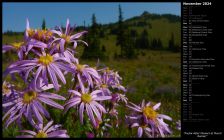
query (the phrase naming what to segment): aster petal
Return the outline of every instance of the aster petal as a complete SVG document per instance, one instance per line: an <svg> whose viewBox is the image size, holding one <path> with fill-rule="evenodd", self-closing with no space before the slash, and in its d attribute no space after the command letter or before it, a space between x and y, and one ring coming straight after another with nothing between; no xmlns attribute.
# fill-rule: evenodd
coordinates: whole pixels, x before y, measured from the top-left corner
<svg viewBox="0 0 224 140"><path fill-rule="evenodd" d="M39 52L33 49L31 49L32 52L38 56L42 56L43 55Z"/></svg>
<svg viewBox="0 0 224 140"><path fill-rule="evenodd" d="M9 45L3 45L2 50L3 54L4 53L14 48L13 46Z"/></svg>
<svg viewBox="0 0 224 140"><path fill-rule="evenodd" d="M42 67L42 79L44 80L41 83L48 84L47 71L46 67ZM43 89L43 87L42 86L40 86ZM53 86L53 85L52 85ZM53 88L53 87L52 87ZM47 89L46 90L47 90Z"/></svg>
<svg viewBox="0 0 224 140"><path fill-rule="evenodd" d="M50 118L50 115L47 110L43 107L39 101L34 101L34 103L37 107L37 108L46 118Z"/></svg>
<svg viewBox="0 0 224 140"><path fill-rule="evenodd" d="M158 114L158 117L172 121L172 118L166 115L162 114Z"/></svg>
<svg viewBox="0 0 224 140"><path fill-rule="evenodd" d="M88 45L88 43L82 40L76 40L77 42L81 42L85 44L87 47Z"/></svg>
<svg viewBox="0 0 224 140"><path fill-rule="evenodd" d="M40 88L44 91L54 88L54 85L52 84L48 84L43 86Z"/></svg>
<svg viewBox="0 0 224 140"><path fill-rule="evenodd" d="M152 130L148 127L144 128L144 130L148 132L149 134Z"/></svg>
<svg viewBox="0 0 224 140"><path fill-rule="evenodd" d="M139 124L137 123L133 123L131 127L133 128L134 127L139 127Z"/></svg>
<svg viewBox="0 0 224 140"><path fill-rule="evenodd" d="M19 58L19 60L22 60L23 58L23 52L22 51L18 51L17 54Z"/></svg>
<svg viewBox="0 0 224 140"><path fill-rule="evenodd" d="M76 49L77 45L77 41L73 41L74 45L73 43L73 48Z"/></svg>
<svg viewBox="0 0 224 140"><path fill-rule="evenodd" d="M21 113L7 120L7 123L6 121L5 125L7 129L9 125L13 122L20 117L21 117L22 114Z"/></svg>
<svg viewBox="0 0 224 140"><path fill-rule="evenodd" d="M151 102L149 102L145 105L148 106L152 105L151 104Z"/></svg>
<svg viewBox="0 0 224 140"><path fill-rule="evenodd" d="M49 99L41 97L39 97L39 100L49 105L62 110L64 109L64 107L57 103Z"/></svg>
<svg viewBox="0 0 224 140"><path fill-rule="evenodd" d="M58 138L68 138L70 137L66 134L61 134L56 137Z"/></svg>
<svg viewBox="0 0 224 140"><path fill-rule="evenodd" d="M56 35L62 36L62 32L54 30L52 30L50 31L54 34L58 34Z"/></svg>
<svg viewBox="0 0 224 140"><path fill-rule="evenodd" d="M64 76L59 68L54 64L50 64L49 66L53 69L63 83L64 84L66 84L66 81Z"/></svg>
<svg viewBox="0 0 224 140"><path fill-rule="evenodd" d="M96 107L92 104L90 104L90 106L97 117L99 121L102 121L101 116L99 112Z"/></svg>
<svg viewBox="0 0 224 140"><path fill-rule="evenodd" d="M59 125L54 125L52 126L48 129L47 130L45 133L48 133L56 130L63 125L57 124Z"/></svg>
<svg viewBox="0 0 224 140"><path fill-rule="evenodd" d="M43 129L44 133L53 123L53 120L51 120L51 121L47 123L47 124Z"/></svg>
<svg viewBox="0 0 224 140"><path fill-rule="evenodd" d="M73 98L71 99L64 104L64 106L65 106L74 102L80 101L81 103L81 99L79 98Z"/></svg>
<svg viewBox="0 0 224 140"><path fill-rule="evenodd" d="M79 84L81 88L82 93L85 93L84 85L83 84L80 77L80 76L79 72L77 75L79 82Z"/></svg>
<svg viewBox="0 0 224 140"><path fill-rule="evenodd" d="M157 103L157 104L153 106L153 110L156 110L160 107L161 103Z"/></svg>
<svg viewBox="0 0 224 140"><path fill-rule="evenodd" d="M99 96L95 98L92 99L98 101L108 100L112 99L112 96Z"/></svg>
<svg viewBox="0 0 224 140"><path fill-rule="evenodd" d="M138 137L142 137L143 131L143 130L140 126L138 129Z"/></svg>
<svg viewBox="0 0 224 140"><path fill-rule="evenodd" d="M106 113L106 111L103 106L95 101L91 101L91 104L95 105L98 109L104 113Z"/></svg>
<svg viewBox="0 0 224 140"><path fill-rule="evenodd" d="M91 95L91 96L96 95L99 93L102 93L102 90L96 90L92 92Z"/></svg>
<svg viewBox="0 0 224 140"><path fill-rule="evenodd" d="M91 76L87 73L85 69L84 69L82 73L86 78L89 86L92 87L93 87L93 82Z"/></svg>
<svg viewBox="0 0 224 140"><path fill-rule="evenodd" d="M26 30L29 30L30 28L29 21L27 17L26 22Z"/></svg>
<svg viewBox="0 0 224 140"><path fill-rule="evenodd" d="M40 93L37 95L44 98L48 98L61 100L65 100L67 99L62 96L56 94L45 92L44 93Z"/></svg>
<svg viewBox="0 0 224 140"><path fill-rule="evenodd" d="M16 136L16 138L33 138L35 136L31 135L19 135L21 136Z"/></svg>
<svg viewBox="0 0 224 140"><path fill-rule="evenodd" d="M165 136L162 129L161 130L160 126L158 126L158 129L162 137L166 137Z"/></svg>
<svg viewBox="0 0 224 140"><path fill-rule="evenodd" d="M68 35L70 31L70 26L69 19L67 19L66 26L65 36L66 35Z"/></svg>
<svg viewBox="0 0 224 140"><path fill-rule="evenodd" d="M19 105L18 104L16 105L7 111L7 113L3 116L2 120L4 120L12 111L16 111L15 110ZM20 106L22 106L21 104ZM18 112L18 109L17 110Z"/></svg>
<svg viewBox="0 0 224 140"><path fill-rule="evenodd" d="M43 66L40 66L37 71L35 75L34 82L34 86L36 89L37 85L36 87L37 79L39 76Z"/></svg>
<svg viewBox="0 0 224 140"><path fill-rule="evenodd" d="M74 72L74 68L73 70L69 65L66 65L62 63L58 62L54 62L54 64L56 64L60 69L70 72Z"/></svg>
<svg viewBox="0 0 224 140"><path fill-rule="evenodd" d="M65 107L63 112L67 112L69 108L70 108L76 105L81 102L81 100L77 100L73 102L72 102Z"/></svg>
<svg viewBox="0 0 224 140"><path fill-rule="evenodd" d="M83 34L87 33L87 31L84 31L80 32L71 36L70 39L71 40L77 39L81 37Z"/></svg>
<svg viewBox="0 0 224 140"><path fill-rule="evenodd" d="M57 79L55 73L49 68L51 67L47 67L48 72L50 76L50 78L54 86L57 91L59 90L59 87Z"/></svg>
<svg viewBox="0 0 224 140"><path fill-rule="evenodd" d="M48 134L49 139L50 138L57 137L63 134L66 134L68 132L65 130L59 130L52 132Z"/></svg>
<svg viewBox="0 0 224 140"><path fill-rule="evenodd" d="M37 63L37 60L22 60L15 62L9 66L9 68L16 67L20 65L26 64L29 63Z"/></svg>
<svg viewBox="0 0 224 140"><path fill-rule="evenodd" d="M85 104L86 108L87 115L88 115L91 121L95 128L97 126L96 121L93 114L91 107L87 104Z"/></svg>
<svg viewBox="0 0 224 140"><path fill-rule="evenodd" d="M19 132L26 133L28 133L35 136L37 133L33 131L29 130L19 130Z"/></svg>
<svg viewBox="0 0 224 140"><path fill-rule="evenodd" d="M128 102L139 110L141 110L141 108L133 103L132 102Z"/></svg>
<svg viewBox="0 0 224 140"><path fill-rule="evenodd" d="M17 99L19 100L15 99L17 100L10 101L6 103L2 104L2 107L6 107L10 106L14 104L16 104L22 100L23 99Z"/></svg>
<svg viewBox="0 0 224 140"><path fill-rule="evenodd" d="M132 107L128 105L126 105L128 108L133 109L133 110L139 112L143 112L137 108Z"/></svg>
<svg viewBox="0 0 224 140"><path fill-rule="evenodd" d="M48 45L51 47L53 43L54 43L61 40L61 38L56 38ZM55 45L53 49L51 49L50 54L52 54L56 49ZM58 32L57 30L56 32Z"/></svg>
<svg viewBox="0 0 224 140"><path fill-rule="evenodd" d="M31 67L26 71L25 75L25 79L26 81L28 77L31 70L32 70L36 67L38 67L36 65Z"/></svg>
<svg viewBox="0 0 224 140"><path fill-rule="evenodd" d="M80 106L79 111L80 121L82 125L83 123L83 119L84 107L84 103L82 102Z"/></svg>
<svg viewBox="0 0 224 140"><path fill-rule="evenodd" d="M31 104L32 110L35 115L35 116L40 123L43 123L43 119L41 115L34 104Z"/></svg>
<svg viewBox="0 0 224 140"><path fill-rule="evenodd" d="M10 117L11 118L12 116L16 116L14 115L18 113L18 112L22 112L23 110L21 109L25 108L23 107L27 105L26 104L24 105L18 106L15 110L11 112Z"/></svg>
<svg viewBox="0 0 224 140"><path fill-rule="evenodd" d="M66 41L63 39L61 39L60 42L60 51L63 52L64 52L64 48L65 44Z"/></svg>
<svg viewBox="0 0 224 140"><path fill-rule="evenodd" d="M69 59L73 62L77 63L78 59L77 61L77 58L74 57L74 56L70 51L66 50L64 53L64 56Z"/></svg>
<svg viewBox="0 0 224 140"><path fill-rule="evenodd" d="M69 90L67 91L73 93L73 94L78 96L81 97L81 94L78 92L74 90Z"/></svg>
<svg viewBox="0 0 224 140"><path fill-rule="evenodd" d="M28 120L32 118L29 116L31 116L30 113L30 104L27 104L25 115L28 119Z"/></svg>

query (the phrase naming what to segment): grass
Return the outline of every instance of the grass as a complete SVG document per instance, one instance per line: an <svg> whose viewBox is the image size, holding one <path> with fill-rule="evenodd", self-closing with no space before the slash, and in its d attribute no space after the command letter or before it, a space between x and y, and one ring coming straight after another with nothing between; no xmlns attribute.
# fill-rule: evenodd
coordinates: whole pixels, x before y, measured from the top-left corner
<svg viewBox="0 0 224 140"><path fill-rule="evenodd" d="M119 51L119 47L116 47L115 44L116 36L109 36L107 40L106 38L101 39L101 43L106 46L106 54L110 59L106 61L100 61L101 66L102 65L108 66L112 69L118 71L120 75L123 79L123 84L128 90L127 96L131 102L139 104L144 98L146 101L161 102L162 104L159 113L165 114L173 118L174 122L167 122L171 127L174 133L173 133L172 137L180 137L180 131L175 129L175 121L180 120L181 115L180 106L181 108L181 103L180 68L180 53L176 53L165 51L158 51L144 50L145 56L139 55L139 57L133 60L119 60L113 59L114 53ZM60 119L62 111L50 108L51 115L55 122L56 123L62 123L64 128L68 130L68 134L72 137L82 137L86 128L81 125L77 119L79 118L74 118L76 112L74 110L70 111L67 118L63 120ZM118 129L110 129L111 137L133 137L137 134L137 130L130 130L122 123ZM12 53L8 53L3 56L3 71L11 62L15 61L15 55ZM10 126L8 129L3 129L3 137L14 137L18 134L17 129L19 128ZM10 43L22 40L22 36L7 36L3 35L3 44ZM121 106L118 110L119 110L119 117L121 122L124 122L124 115L129 112L125 107ZM80 59L80 64L87 64L91 66L95 66L97 60L84 60ZM63 94L67 93L66 90L70 86L68 85L60 90L59 94ZM82 55L83 47L78 47L77 51L80 53L76 57L79 57ZM163 29L159 30L157 35L154 36L159 36L166 29L166 25ZM153 21L152 26L156 26L156 21ZM10 80L9 76L6 78ZM65 102L59 102L62 104Z"/></svg>

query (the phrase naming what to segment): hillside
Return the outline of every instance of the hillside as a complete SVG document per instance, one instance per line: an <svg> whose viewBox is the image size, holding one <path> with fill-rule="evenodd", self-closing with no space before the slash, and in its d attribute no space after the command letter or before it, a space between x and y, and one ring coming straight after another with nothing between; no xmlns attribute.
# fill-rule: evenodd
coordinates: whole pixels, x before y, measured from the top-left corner
<svg viewBox="0 0 224 140"><path fill-rule="evenodd" d="M138 36L140 36L143 30L146 29L149 35L148 36L150 44L153 38L154 39L160 39L164 48L168 48L168 43L171 37L171 35L173 32L175 44L179 46L180 46L181 40L181 30L180 17L175 15L167 14L160 15L156 14L152 14L147 12L143 12L141 15L137 16L124 20L125 27L133 31L136 31ZM99 24L100 30L100 47L105 46L106 50L106 55L111 59L113 59L115 53L119 54L120 52L120 48L116 46L116 32L118 24L117 21L116 23L104 24ZM23 37L22 38L23 33L17 33L9 32L3 35L3 44L8 43L10 43L14 41L20 41ZM88 27L86 27L80 26L76 28L75 32L83 30L88 30ZM81 56L81 55L83 51L83 47L79 47L78 50L80 52L77 57ZM10 39L13 38L13 40Z"/></svg>

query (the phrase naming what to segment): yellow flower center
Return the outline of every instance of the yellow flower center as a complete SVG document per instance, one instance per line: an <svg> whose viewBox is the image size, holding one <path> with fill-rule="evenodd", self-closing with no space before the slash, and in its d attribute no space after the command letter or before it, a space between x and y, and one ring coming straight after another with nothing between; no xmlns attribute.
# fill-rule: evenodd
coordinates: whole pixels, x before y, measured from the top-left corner
<svg viewBox="0 0 224 140"><path fill-rule="evenodd" d="M41 63L45 65L46 65L50 64L53 60L53 57L51 55L47 54L46 56L40 56L39 61L39 63Z"/></svg>
<svg viewBox="0 0 224 140"><path fill-rule="evenodd" d="M25 103L29 103L34 99L37 97L37 93L33 91L30 91L26 92L23 96L23 102Z"/></svg>
<svg viewBox="0 0 224 140"><path fill-rule="evenodd" d="M70 40L70 36L68 35L63 34L62 33L61 38L65 39L66 42L69 42Z"/></svg>
<svg viewBox="0 0 224 140"><path fill-rule="evenodd" d="M12 46L16 49L18 50L23 44L25 42L14 42L16 43L12 43Z"/></svg>
<svg viewBox="0 0 224 140"><path fill-rule="evenodd" d="M87 93L83 94L82 93L81 99L84 103L88 103L91 102L92 98L91 95L90 95Z"/></svg>
<svg viewBox="0 0 224 140"><path fill-rule="evenodd" d="M29 29L27 30L28 34L29 38L30 37L34 35L35 33L36 32L32 29Z"/></svg>
<svg viewBox="0 0 224 140"><path fill-rule="evenodd" d="M84 65L77 64L76 66L78 71L82 72L82 70L84 67Z"/></svg>
<svg viewBox="0 0 224 140"><path fill-rule="evenodd" d="M10 92L11 91L9 87L5 84L2 85L3 93L4 94L6 94Z"/></svg>
<svg viewBox="0 0 224 140"><path fill-rule="evenodd" d="M149 106L145 107L143 110L143 114L149 119L155 120L157 116L157 112L153 110L153 108Z"/></svg>
<svg viewBox="0 0 224 140"><path fill-rule="evenodd" d="M140 126L143 128L146 128L148 126L145 124Z"/></svg>
<svg viewBox="0 0 224 140"><path fill-rule="evenodd" d="M107 88L107 85L106 84L102 84L101 87L103 88Z"/></svg>
<svg viewBox="0 0 224 140"><path fill-rule="evenodd" d="M38 138L47 138L47 134L42 131L39 131L36 135L35 137Z"/></svg>
<svg viewBox="0 0 224 140"><path fill-rule="evenodd" d="M106 70L107 73L111 72L110 71L109 67L107 67Z"/></svg>

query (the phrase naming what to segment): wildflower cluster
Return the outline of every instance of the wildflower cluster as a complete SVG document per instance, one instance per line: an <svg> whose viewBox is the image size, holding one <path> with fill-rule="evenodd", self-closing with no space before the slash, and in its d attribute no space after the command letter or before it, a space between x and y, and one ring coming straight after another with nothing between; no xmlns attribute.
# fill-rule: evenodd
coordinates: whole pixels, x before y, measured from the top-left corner
<svg viewBox="0 0 224 140"><path fill-rule="evenodd" d="M9 65L3 74L5 76L9 75L13 76L17 72L27 86L22 89L15 86L5 80L2 85L3 99L2 97L4 115L2 119L6 128L13 123L19 126L22 135L18 136L26 138L33 137L43 138L50 137L69 137L67 130L63 130L61 124L53 125L53 121L51 115L48 111L48 106L61 110L64 115L70 110L76 110L79 120L83 126L90 124L91 129L86 133L87 137L102 137L106 135L109 129L119 126L118 112L117 108L120 104L126 106L136 112L133 116L127 116L127 119L132 120L131 127L138 127L138 137L143 136L143 131L149 137L163 137L172 133L168 126L163 120L173 120L168 116L157 113L160 103L153 106L149 101L146 105L144 101L138 106L128 101L126 96L127 90L122 84L122 79L117 72L107 67L101 69L99 65L92 67L86 64L81 64L75 55L78 43L83 43L88 47L87 43L79 38L88 32L86 31L74 33L75 26L71 27L69 20L67 20L65 31L60 27L53 29L47 29L43 30L30 28L28 19L24 37L24 41L7 45L3 45L3 53L12 50L17 52L18 57L17 61ZM64 93L60 93L60 89L68 83L73 83L69 89L66 89L69 96ZM24 130L24 120L32 126L35 130ZM68 75L73 77L69 80L65 77ZM64 101L63 105L56 101Z"/></svg>

